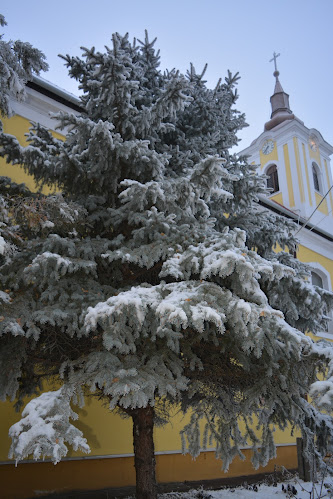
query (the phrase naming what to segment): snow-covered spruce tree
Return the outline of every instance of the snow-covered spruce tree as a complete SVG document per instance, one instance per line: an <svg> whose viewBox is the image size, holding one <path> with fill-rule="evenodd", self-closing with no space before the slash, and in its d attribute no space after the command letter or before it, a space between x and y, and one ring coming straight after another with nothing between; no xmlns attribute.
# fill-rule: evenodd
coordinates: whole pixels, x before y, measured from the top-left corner
<svg viewBox="0 0 333 499"><path fill-rule="evenodd" d="M71 225L46 225L25 238L19 251L1 267L1 397L19 398L38 390L44 377L58 377L62 385L59 390L42 394L25 407L22 420L9 430L13 440L10 455L18 460L32 453L34 457L49 456L57 463L67 452L66 442L87 452L87 441L69 420L76 417L69 404L82 398L85 386L109 401L110 410L118 409L132 418L138 498L156 498L153 428L157 417L175 403L192 417L182 433L184 446L195 457L212 440L225 470L244 445L252 445L254 466L263 465L276 454L273 439L274 426L284 429L288 424L301 429L309 447L315 439L317 456L324 452L333 429L330 417L320 413L319 408L330 409L333 391L331 377L333 353L330 343L314 343L304 332L320 327L325 306L331 306L332 296L306 282L306 269L286 253L273 253L274 245L294 251L293 225L275 215L260 211L256 202L258 194L264 192L264 183L251 165L227 152L237 142L236 133L245 124L243 115L234 110L236 77L230 75L214 89L206 88L204 77L191 67L186 77L174 70L163 73L159 70L159 55L147 38L137 44L116 33L105 53L84 49L83 58L65 56L70 75L79 81L82 92L82 115L62 114L56 116L70 131L63 143L37 124L30 132L28 148L22 148L12 136L0 136L1 154L10 163L20 163L42 185L56 185L79 219ZM317 406L308 404L305 397L311 387ZM317 382L319 372L327 374L329 381ZM204 435L200 435L200 420L206 420Z"/></svg>
<svg viewBox="0 0 333 499"><path fill-rule="evenodd" d="M24 227L28 225L29 229L33 226L35 227L46 220L45 209L40 213L38 207L40 202L35 194L31 194L23 184L17 185L6 177L0 177L0 264L13 252L15 245L20 245L25 232ZM37 74L48 69L44 54L30 44L20 41L5 41L0 34L0 117L8 117L13 113L10 104L11 99L21 100L25 99L25 88L27 81L32 80L33 74ZM0 26L5 28L6 24L4 16L0 14ZM0 119L0 133L3 129Z"/></svg>
<svg viewBox="0 0 333 499"><path fill-rule="evenodd" d="M40 51L27 42L23 42L19 40L7 42L3 40L3 35L0 35L0 115L6 116L11 114L10 97L14 97L19 100L25 99L25 83L33 78L33 74L37 74L48 69L48 65L45 61L45 55ZM3 15L0 14L0 26L3 27L7 24Z"/></svg>

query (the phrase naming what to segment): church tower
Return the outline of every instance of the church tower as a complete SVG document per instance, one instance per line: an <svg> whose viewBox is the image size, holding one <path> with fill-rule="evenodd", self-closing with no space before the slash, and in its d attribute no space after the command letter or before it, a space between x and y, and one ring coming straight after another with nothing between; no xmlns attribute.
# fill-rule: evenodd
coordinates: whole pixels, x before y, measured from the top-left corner
<svg viewBox="0 0 333 499"><path fill-rule="evenodd" d="M272 110L270 120L265 124L263 133L251 143L249 147L239 153L248 156L250 162L259 165L260 172L268 176L267 185L272 191L268 198L291 211L301 220L309 220L310 225L333 236L333 189L329 191L332 185L332 176L330 164L330 156L333 152L333 147L325 141L318 129L310 129L291 111L289 103L289 96L283 89L279 79L279 72L276 65L276 59L280 54L273 54L275 69L273 74L275 78L275 85L274 92L270 99Z"/></svg>
<svg viewBox="0 0 333 499"><path fill-rule="evenodd" d="M263 209L270 209L295 221L300 227L294 232L300 243L296 255L299 260L308 264L311 270L312 283L333 292L333 201L332 174L329 156L333 154L333 147L325 141L320 132L313 128L309 129L292 111L289 104L289 95L283 90L276 65L277 54L273 53L275 85L274 92L270 99L272 110L270 120L265 123L263 133L252 142L250 146L239 153L247 156L250 163L258 165L258 171L267 176L267 185L270 189L268 196L259 199ZM319 336L333 340L333 313L328 311L326 328L315 333Z"/></svg>

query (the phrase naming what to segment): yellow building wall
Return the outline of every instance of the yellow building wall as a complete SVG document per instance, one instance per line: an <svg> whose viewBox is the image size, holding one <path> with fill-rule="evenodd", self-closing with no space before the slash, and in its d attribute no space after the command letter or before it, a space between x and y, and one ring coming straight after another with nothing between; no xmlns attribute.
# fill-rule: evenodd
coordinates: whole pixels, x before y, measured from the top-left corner
<svg viewBox="0 0 333 499"><path fill-rule="evenodd" d="M329 174L327 162L328 161L324 160L325 171L327 183L328 187L330 183L329 177ZM330 190L329 193L330 204L331 210L331 215L333 218L333 197L332 190Z"/></svg>
<svg viewBox="0 0 333 499"><path fill-rule="evenodd" d="M326 257L317 252L303 246L300 246L297 254L297 258L301 261L305 263L316 262L323 266L327 271L330 274L332 290L333 288L333 253L332 256L332 260Z"/></svg>
<svg viewBox="0 0 333 499"><path fill-rule="evenodd" d="M0 475L1 489L5 499L26 499L39 496L43 494L76 490L94 490L135 485L135 473L133 456L114 459L94 459L63 461L56 466L51 463L42 463L38 464L28 463L19 464L17 468L12 465L6 465L0 466ZM195 461L188 455L175 454L163 455L156 455L156 475L158 483L196 481L226 478L272 472L278 467L282 466L290 470L296 469L297 463L296 447L277 447L277 457L271 460L267 466L254 469L250 460L250 453L249 449L244 449L245 462L237 456L230 466L229 472L225 474L221 469L221 462L216 460L213 452L202 452Z"/></svg>
<svg viewBox="0 0 333 499"><path fill-rule="evenodd" d="M116 413L109 410L107 406L93 396L86 398L84 407L80 408L73 406L73 410L79 415L79 419L73 424L80 429L88 440L91 450L90 456L126 455L133 453L132 432L132 424L131 419L124 419ZM189 415L185 416L174 409L170 422L165 426L155 428L155 452L181 452L181 441L179 432L189 421ZM0 462L7 462L11 440L8 435L8 431L11 425L20 420L20 413L15 412L12 402L0 402ZM275 442L279 444L294 443L295 437L291 437L290 432L275 429ZM70 446L67 457L88 456L80 451L74 452ZM240 427L245 430L244 424Z"/></svg>
<svg viewBox="0 0 333 499"><path fill-rule="evenodd" d="M115 413L110 411L96 398L88 397L84 409L73 408L79 415L79 420L75 422L76 426L83 431L91 447L91 454L87 455L69 450L68 456L55 466L49 462L40 462L23 461L16 466L8 461L7 455L10 444L8 433L9 426L20 418L9 402L0 404L0 435L1 449L0 476L1 490L5 492L6 499L24 499L38 496L42 493L61 492L78 489L88 490L135 485L135 474L132 438L132 424L130 419L125 420ZM277 445L277 457L269 462L267 466L254 469L251 462L251 453L249 449L244 449L245 461L235 458L226 474L222 469L222 462L216 459L214 449L203 451L195 460L189 455L182 455L179 431L188 421L188 417L184 417L177 412L171 419L170 423L162 428L155 428L154 435L156 458L156 474L158 483L210 480L272 472L276 466L283 466L289 469L297 469L297 452L294 443L298 433L291 437L289 432L276 430L275 439Z"/></svg>
<svg viewBox="0 0 333 499"><path fill-rule="evenodd" d="M315 193L315 198L316 206L318 206L318 210L326 215L328 215L329 211L328 210L327 199L324 199L323 201L323 196L316 192ZM320 205L318 204L321 203Z"/></svg>
<svg viewBox="0 0 333 499"><path fill-rule="evenodd" d="M280 193L270 196L270 199L276 202L281 205L283 205L283 196L282 192L278 192Z"/></svg>
<svg viewBox="0 0 333 499"><path fill-rule="evenodd" d="M37 185L32 176L28 175L20 165L7 164L4 158L0 158L0 176L6 176L11 178L15 182L19 184L24 183L32 192L37 191ZM16 115L10 118L2 120L3 124L4 133L14 135L18 140L21 146L27 146L26 135L29 131L31 124L29 120L19 115ZM53 130L53 136L61 140L64 140L64 136ZM43 187L43 192L47 194L52 190Z"/></svg>
<svg viewBox="0 0 333 499"><path fill-rule="evenodd" d="M294 207L295 206L295 202L293 184L292 180L291 169L289 151L288 144L284 144L283 147L284 161L286 172L287 183L288 191L289 203L290 207Z"/></svg>
<svg viewBox="0 0 333 499"><path fill-rule="evenodd" d="M310 158L314 160L318 165L321 165L321 160L319 148L316 148L315 150L311 148L309 144L308 145L308 149Z"/></svg>
<svg viewBox="0 0 333 499"><path fill-rule="evenodd" d="M310 183L308 167L306 153L305 145L306 144L302 143L303 162L304 162L306 177L307 189L310 206L312 206L312 202L311 187Z"/></svg>
<svg viewBox="0 0 333 499"><path fill-rule="evenodd" d="M278 153L276 143L274 140L274 147L270 154L265 155L265 154L262 153L262 150L260 150L260 161L261 169L263 169L266 164L270 162L278 161Z"/></svg>
<svg viewBox="0 0 333 499"><path fill-rule="evenodd" d="M303 177L300 158L299 146L297 137L293 137L293 141L295 156L297 173L298 183L301 203L304 203L305 199L304 188L303 181Z"/></svg>

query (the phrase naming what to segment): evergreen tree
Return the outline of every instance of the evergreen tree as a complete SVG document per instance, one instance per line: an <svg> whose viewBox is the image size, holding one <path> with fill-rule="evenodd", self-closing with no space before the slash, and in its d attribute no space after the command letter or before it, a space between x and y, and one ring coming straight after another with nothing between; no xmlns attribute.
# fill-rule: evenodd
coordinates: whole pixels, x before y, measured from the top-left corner
<svg viewBox="0 0 333 499"><path fill-rule="evenodd" d="M156 498L153 426L157 419L164 419L171 404L191 413L190 423L182 430L184 449L196 456L212 440L225 470L244 445L252 446L254 466L265 465L275 454L273 437L274 427L285 429L288 423L301 429L308 449L320 456L325 452L333 427L330 417L319 410L330 410L333 392L331 343L314 341L304 333L317 330L323 323L323 311L332 304L332 295L307 283L307 269L288 254L296 249L293 224L258 207L258 195L264 193L264 181L255 168L227 151L238 142L236 132L246 124L244 116L235 110L237 76L229 75L210 90L192 65L186 77L176 70L160 72L159 57L147 35L141 43L115 33L105 53L83 49L83 58L64 56L71 77L78 81L82 90L82 114L60 113L56 118L70 131L63 143L38 124L31 129L28 148L22 148L14 137L0 135L0 154L10 163L20 163L41 185L57 186L62 193L61 206L52 198L43 199L42 216L26 234L19 247L0 268L2 310L0 326L1 342L0 365L2 398L17 399L18 406L25 395L39 392L44 377L58 378L62 388L37 396L24 408L22 419L9 430L13 441L10 455L18 460L32 454L36 458L51 456L56 463L67 453L67 443L88 452L88 443L69 420L77 418L70 405L72 401L82 403L85 387L107 399L111 408L132 417L138 498ZM305 398L310 389L316 404L310 405ZM326 382L317 382L319 372L327 374ZM199 424L203 418L207 422L202 436ZM273 252L276 245L288 251ZM239 426L240 420L246 425L243 433Z"/></svg>
<svg viewBox="0 0 333 499"><path fill-rule="evenodd" d="M33 74L37 74L48 69L44 54L30 44L19 40L6 42L0 34L0 116L7 117L13 113L10 104L10 99L22 100L26 97L25 86L28 81L32 80ZM0 263L10 256L16 245L20 244L24 232L24 227L28 227L28 234L32 225L39 224L38 220L45 221L45 209L43 215L37 207L38 203L36 195L32 195L25 186L16 184L6 177L0 177ZM7 26L4 16L0 14L0 27ZM0 132L4 131L0 119Z"/></svg>
<svg viewBox="0 0 333 499"><path fill-rule="evenodd" d="M43 53L27 42L23 42L19 40L7 42L3 40L3 35L0 35L0 114L4 116L11 114L10 97L15 96L16 100L21 100L25 98L25 83L33 78L33 74L37 74L48 69L48 65L45 61L45 57ZM7 24L3 15L0 14L0 26L3 27Z"/></svg>

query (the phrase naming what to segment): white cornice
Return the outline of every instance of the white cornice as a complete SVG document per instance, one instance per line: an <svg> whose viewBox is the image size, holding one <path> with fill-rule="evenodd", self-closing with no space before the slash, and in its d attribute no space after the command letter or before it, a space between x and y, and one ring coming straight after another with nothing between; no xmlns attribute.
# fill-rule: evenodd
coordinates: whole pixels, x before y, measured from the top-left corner
<svg viewBox="0 0 333 499"><path fill-rule="evenodd" d="M33 78L33 82L40 87L54 94L64 100L76 105L76 106L80 106L81 104L80 98L73 94L61 88L49 81L39 76L34 75Z"/></svg>
<svg viewBox="0 0 333 499"><path fill-rule="evenodd" d="M333 260L333 243L317 234L312 231L305 228L297 235L301 245L306 247L311 250L329 259L329 260Z"/></svg>
<svg viewBox="0 0 333 499"><path fill-rule="evenodd" d="M285 140L287 136L293 136L295 133L306 141L312 134L316 136L318 140L321 151L329 157L333 152L333 147L327 142L324 139L319 131L313 128L309 129L300 120L296 119L285 121L283 122L271 130L265 131L254 140L251 145L238 153L240 155L244 155L251 156L260 150L262 145L267 138L271 138L279 142L281 138Z"/></svg>
<svg viewBox="0 0 333 499"><path fill-rule="evenodd" d="M71 113L78 114L78 112L67 106L41 93L34 89L27 87L26 92L27 97L24 101L20 102L16 100L11 100L11 106L15 114L23 117L33 122L38 123L46 127L54 130L58 124L57 120L51 118L51 113L57 113L61 111ZM65 135L67 131L60 132Z"/></svg>
<svg viewBox="0 0 333 499"><path fill-rule="evenodd" d="M259 199L264 209L268 209L272 208L273 211L278 212L281 216L285 216L292 219L301 227L306 221L304 218L300 217L298 213L281 205L273 200L270 199L262 195L258 195ZM304 226L299 233L298 239L302 239L301 238L303 234L308 234L311 240L312 237L319 237L313 241L320 241L319 245L324 247L327 242L329 246L325 246L330 249L330 253L328 258L333 259L333 242L326 238L332 238L332 233L325 230L317 226L315 228L317 232L313 232L312 227L312 221L309 224Z"/></svg>

